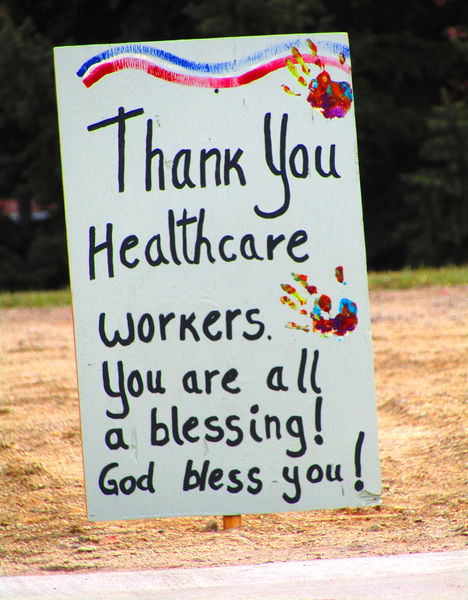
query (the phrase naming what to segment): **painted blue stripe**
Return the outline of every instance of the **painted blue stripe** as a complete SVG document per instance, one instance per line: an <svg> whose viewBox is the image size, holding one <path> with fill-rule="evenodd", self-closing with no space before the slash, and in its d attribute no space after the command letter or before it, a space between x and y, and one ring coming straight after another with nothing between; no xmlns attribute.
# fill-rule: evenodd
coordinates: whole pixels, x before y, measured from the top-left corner
<svg viewBox="0 0 468 600"><path fill-rule="evenodd" d="M130 53L144 55L162 60L187 69L200 73L218 74L237 70L290 51L292 46L302 49L306 52L310 52L305 40L295 39L281 44L277 44L255 52L243 59L216 63L204 63L191 61L155 47L141 44L127 44L111 48L91 58L84 63L76 73L81 78L91 66L120 55ZM341 52L349 59L349 48L341 44L330 42L317 42L317 46L321 52L327 51L337 56Z"/></svg>

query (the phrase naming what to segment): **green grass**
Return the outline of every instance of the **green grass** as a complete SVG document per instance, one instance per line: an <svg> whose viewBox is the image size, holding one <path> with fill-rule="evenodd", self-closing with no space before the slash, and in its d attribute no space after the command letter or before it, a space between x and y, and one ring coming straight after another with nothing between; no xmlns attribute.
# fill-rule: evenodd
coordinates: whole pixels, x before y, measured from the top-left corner
<svg viewBox="0 0 468 600"><path fill-rule="evenodd" d="M68 288L61 290L37 291L7 292L0 292L0 309L16 307L40 308L62 306L69 306L71 302L70 294L70 290Z"/></svg>
<svg viewBox="0 0 468 600"><path fill-rule="evenodd" d="M434 285L445 286L468 284L468 265L456 267L405 269L400 271L372 272L368 274L369 286L371 290L420 288ZM66 306L70 305L70 292L68 288L62 290L46 291L11 292L0 292L0 309L15 307L43 307Z"/></svg>
<svg viewBox="0 0 468 600"><path fill-rule="evenodd" d="M405 269L400 271L372 272L368 274L369 287L371 290L392 289L398 290L431 286L446 286L468 284L468 265L462 266L450 266L439 268L429 268Z"/></svg>

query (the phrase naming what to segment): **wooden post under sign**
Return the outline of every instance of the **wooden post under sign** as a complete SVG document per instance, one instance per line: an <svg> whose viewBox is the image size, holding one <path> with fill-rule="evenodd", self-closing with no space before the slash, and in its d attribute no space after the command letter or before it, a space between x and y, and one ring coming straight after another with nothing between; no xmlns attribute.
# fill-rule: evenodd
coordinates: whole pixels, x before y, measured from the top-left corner
<svg viewBox="0 0 468 600"><path fill-rule="evenodd" d="M242 523L242 516L240 515L226 515L224 516L223 517L223 526L225 530L228 529L241 527Z"/></svg>

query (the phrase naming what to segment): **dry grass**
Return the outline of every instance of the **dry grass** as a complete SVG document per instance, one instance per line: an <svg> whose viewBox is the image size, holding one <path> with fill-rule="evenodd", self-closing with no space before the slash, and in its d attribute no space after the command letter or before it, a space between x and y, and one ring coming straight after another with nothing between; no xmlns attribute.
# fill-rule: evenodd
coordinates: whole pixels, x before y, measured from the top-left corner
<svg viewBox="0 0 468 600"><path fill-rule="evenodd" d="M220 518L213 518L157 519L139 521L90 523L85 517L77 393L70 308L10 308L0 312L1 342L0 407L0 575L97 569L135 569L240 564L348 556L462 549L467 541L465 465L467 452L466 439L467 360L468 286L396 291L375 291L371 297L382 469L384 483L383 506L374 508L244 516L242 529L222 531Z"/></svg>

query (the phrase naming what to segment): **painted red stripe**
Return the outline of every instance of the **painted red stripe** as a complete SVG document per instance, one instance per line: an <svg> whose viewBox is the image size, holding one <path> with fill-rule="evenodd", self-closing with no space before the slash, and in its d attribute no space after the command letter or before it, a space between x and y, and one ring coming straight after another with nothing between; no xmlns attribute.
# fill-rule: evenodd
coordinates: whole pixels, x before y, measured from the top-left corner
<svg viewBox="0 0 468 600"><path fill-rule="evenodd" d="M202 77L178 73L164 69L144 58L115 58L111 62L102 63L94 68L83 80L84 85L88 88L108 74L127 69L137 69L163 80L183 85L204 88L232 88L247 84L263 77L268 74L286 66L286 60L291 57L279 58L257 67L238 76L230 77ZM350 69L348 65L341 65L338 60L325 57L319 57L323 64L334 66L349 73ZM305 62L312 63L316 60L309 56L303 56Z"/></svg>

